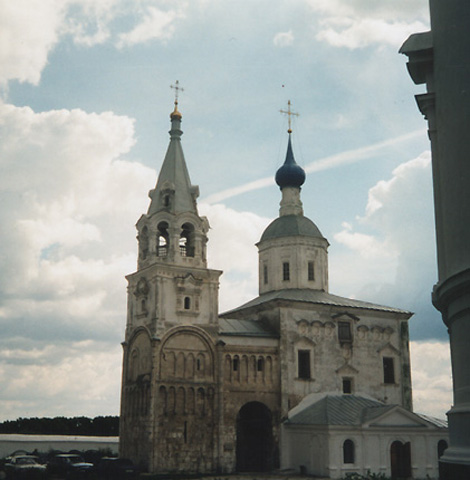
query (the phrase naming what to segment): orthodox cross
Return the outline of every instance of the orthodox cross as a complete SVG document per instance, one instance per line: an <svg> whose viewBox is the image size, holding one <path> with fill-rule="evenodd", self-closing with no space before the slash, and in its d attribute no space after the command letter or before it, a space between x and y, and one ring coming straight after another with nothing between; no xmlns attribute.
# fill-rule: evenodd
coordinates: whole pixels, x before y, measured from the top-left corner
<svg viewBox="0 0 470 480"><path fill-rule="evenodd" d="M179 94L180 90L181 92L185 90L183 88L179 86L179 82L180 81L176 80L175 85L170 85L170 89L171 88L175 90L175 105L179 104L178 103L178 99Z"/></svg>
<svg viewBox="0 0 470 480"><path fill-rule="evenodd" d="M289 125L288 132L289 134L292 133L291 124L291 117L294 116L299 116L299 114L291 111L291 102L292 101L288 100L288 109L286 110L280 110L280 113L288 115L288 127Z"/></svg>

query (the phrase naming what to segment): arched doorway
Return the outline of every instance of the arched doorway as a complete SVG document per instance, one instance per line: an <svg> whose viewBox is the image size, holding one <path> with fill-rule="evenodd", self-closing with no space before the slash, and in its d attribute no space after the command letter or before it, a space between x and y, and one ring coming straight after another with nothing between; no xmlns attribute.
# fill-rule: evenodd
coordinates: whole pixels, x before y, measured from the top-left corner
<svg viewBox="0 0 470 480"><path fill-rule="evenodd" d="M263 404L259 402L251 402L244 405L240 410L237 416L236 425L237 436L236 451L236 469L240 472L264 472L272 470L273 466L273 450L272 415L270 410Z"/></svg>
<svg viewBox="0 0 470 480"><path fill-rule="evenodd" d="M390 450L391 464L391 473L392 479L401 480L405 480L411 478L411 448L410 441L404 444L399 441L394 441L391 446Z"/></svg>
<svg viewBox="0 0 470 480"><path fill-rule="evenodd" d="M448 444L446 440L441 439L438 443L437 447L438 453L438 459L440 459L443 454L448 447Z"/></svg>

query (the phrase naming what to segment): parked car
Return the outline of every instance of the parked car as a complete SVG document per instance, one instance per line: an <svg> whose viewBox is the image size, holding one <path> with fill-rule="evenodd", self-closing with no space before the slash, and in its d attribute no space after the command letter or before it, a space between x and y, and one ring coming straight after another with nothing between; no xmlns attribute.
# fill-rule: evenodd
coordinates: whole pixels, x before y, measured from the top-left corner
<svg viewBox="0 0 470 480"><path fill-rule="evenodd" d="M81 455L75 454L56 454L47 462L47 472L51 475L56 475L62 478L72 479L77 478L85 478L94 473L94 467L92 463L85 462Z"/></svg>
<svg viewBox="0 0 470 480"><path fill-rule="evenodd" d="M103 457L97 465L96 472L100 480L121 480L134 479L138 478L139 472L137 467L133 464L131 460L127 459L112 457Z"/></svg>
<svg viewBox="0 0 470 480"><path fill-rule="evenodd" d="M7 479L42 479L46 478L46 466L41 464L37 461L37 457L30 455L15 455L7 459L4 465L4 471Z"/></svg>

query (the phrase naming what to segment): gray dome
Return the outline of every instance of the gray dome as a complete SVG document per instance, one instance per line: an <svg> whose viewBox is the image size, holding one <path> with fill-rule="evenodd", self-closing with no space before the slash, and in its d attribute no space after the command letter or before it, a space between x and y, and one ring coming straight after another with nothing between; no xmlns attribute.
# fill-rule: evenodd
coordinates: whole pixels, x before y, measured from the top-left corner
<svg viewBox="0 0 470 480"><path fill-rule="evenodd" d="M276 238L291 236L302 236L324 238L317 226L309 219L307 217L298 215L284 215L276 219L266 228L261 237L260 242Z"/></svg>

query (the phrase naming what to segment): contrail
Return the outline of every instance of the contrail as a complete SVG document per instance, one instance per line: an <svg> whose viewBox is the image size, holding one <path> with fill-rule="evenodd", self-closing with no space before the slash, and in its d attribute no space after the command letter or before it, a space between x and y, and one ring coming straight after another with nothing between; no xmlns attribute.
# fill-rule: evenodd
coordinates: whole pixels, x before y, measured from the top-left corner
<svg viewBox="0 0 470 480"><path fill-rule="evenodd" d="M398 143L404 142L423 135L423 130L421 129L397 137L373 144L326 157L308 164L305 168L306 173L311 173L338 167L339 166L356 162L369 158L378 151L382 149ZM235 187L229 188L213 194L200 201L209 204L217 203L226 199L251 191L256 190L270 186L274 184L274 178L270 176Z"/></svg>

